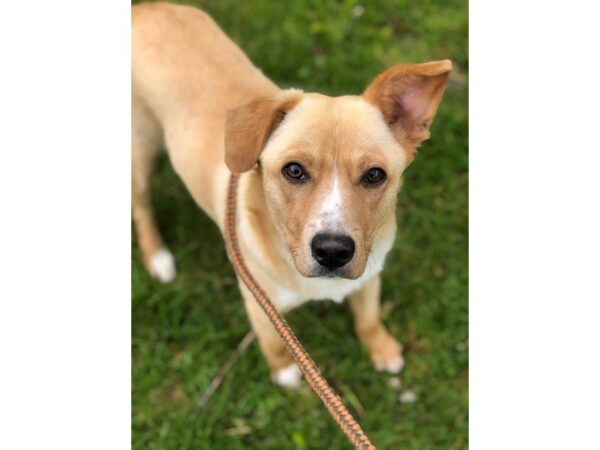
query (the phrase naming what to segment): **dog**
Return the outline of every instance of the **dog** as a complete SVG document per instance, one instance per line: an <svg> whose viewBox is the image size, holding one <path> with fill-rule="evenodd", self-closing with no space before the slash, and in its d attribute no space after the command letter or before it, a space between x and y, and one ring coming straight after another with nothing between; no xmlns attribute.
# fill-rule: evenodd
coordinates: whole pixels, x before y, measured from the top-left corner
<svg viewBox="0 0 600 450"><path fill-rule="evenodd" d="M239 174L237 233L248 268L282 314L310 300L331 299L341 303L347 296L355 319L355 329L377 370L398 373L404 365L401 344L387 331L380 318L380 275L396 234L396 198L401 186L402 174L414 158L420 144L430 136L429 130L445 90L452 63L448 60L395 66L378 75L361 95L334 97L292 89L280 89L258 69L208 15L196 8L165 3L145 3L132 7L132 214L145 269L161 282L171 282L176 276L174 257L166 248L156 224L149 196L149 186L155 154L162 147L166 148L172 165L195 201L223 231L228 181L231 173ZM300 383L301 375L283 342L244 284L238 280L246 311L275 383L292 388Z"/></svg>

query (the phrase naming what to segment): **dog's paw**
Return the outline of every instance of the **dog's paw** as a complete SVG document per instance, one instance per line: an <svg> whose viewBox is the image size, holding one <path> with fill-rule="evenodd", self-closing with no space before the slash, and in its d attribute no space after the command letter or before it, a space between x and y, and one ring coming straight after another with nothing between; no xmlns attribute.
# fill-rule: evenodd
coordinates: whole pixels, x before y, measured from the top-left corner
<svg viewBox="0 0 600 450"><path fill-rule="evenodd" d="M150 259L150 266L151 274L163 283L167 283L171 282L175 279L176 275L175 263L173 255L166 249L162 248L155 253Z"/></svg>
<svg viewBox="0 0 600 450"><path fill-rule="evenodd" d="M388 335L384 341L375 349L371 353L371 359L377 371L382 372L386 372L396 374L400 372L404 366L404 360L402 354L402 346L397 340L390 335Z"/></svg>
<svg viewBox="0 0 600 450"><path fill-rule="evenodd" d="M301 371L294 362L286 367L277 371L272 374L272 379L274 383L280 386L288 388L297 388L300 386L302 377Z"/></svg>

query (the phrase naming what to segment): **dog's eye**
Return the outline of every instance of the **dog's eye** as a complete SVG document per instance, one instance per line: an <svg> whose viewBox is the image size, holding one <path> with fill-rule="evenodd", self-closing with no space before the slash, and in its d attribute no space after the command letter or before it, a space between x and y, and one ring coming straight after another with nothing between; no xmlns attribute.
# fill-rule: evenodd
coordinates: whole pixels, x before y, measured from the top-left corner
<svg viewBox="0 0 600 450"><path fill-rule="evenodd" d="M305 170L300 164L296 163L290 163L283 167L282 172L285 178L289 181L295 183L299 183L303 182L308 178Z"/></svg>
<svg viewBox="0 0 600 450"><path fill-rule="evenodd" d="M386 173L382 169L378 168L371 168L365 172L362 178L362 182L367 186L375 186L380 184L384 181L386 177Z"/></svg>

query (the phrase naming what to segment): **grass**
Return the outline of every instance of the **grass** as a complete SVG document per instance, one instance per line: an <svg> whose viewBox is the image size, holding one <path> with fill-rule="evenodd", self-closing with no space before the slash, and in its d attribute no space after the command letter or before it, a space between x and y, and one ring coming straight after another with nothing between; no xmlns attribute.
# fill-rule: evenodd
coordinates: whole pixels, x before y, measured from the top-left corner
<svg viewBox="0 0 600 450"><path fill-rule="evenodd" d="M468 342L467 261L467 174L467 4L465 0L393 1L317 1L299 0L291 2L221 0L194 3L207 10L263 71L282 86L294 86L335 95L360 92L377 73L394 63L449 58L455 62L456 70L433 127L431 140L424 144L415 162L409 167L397 208L400 230L383 274L383 309L387 326L405 345L406 366L400 377L402 388L398 391L390 387L391 376L376 373L355 337L348 308L328 302L309 303L287 315L292 327L380 449L467 449ZM163 156L153 182L153 196L161 230L178 263L179 275L175 283L163 286L144 273L134 237L132 273L133 303L133 449L349 449L345 437L307 386L295 393L279 389L269 382L268 371L256 344L251 344L202 413L193 417L193 407L225 360L249 329L234 277L218 229L194 203ZM397 397L406 388L418 394L415 403L400 403Z"/></svg>

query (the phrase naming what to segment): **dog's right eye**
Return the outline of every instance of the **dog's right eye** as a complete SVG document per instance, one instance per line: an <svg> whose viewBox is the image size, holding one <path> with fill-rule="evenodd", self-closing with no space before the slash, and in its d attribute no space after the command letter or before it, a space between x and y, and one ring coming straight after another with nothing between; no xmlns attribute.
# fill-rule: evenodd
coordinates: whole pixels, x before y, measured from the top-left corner
<svg viewBox="0 0 600 450"><path fill-rule="evenodd" d="M289 181L293 183L301 183L305 181L308 177L306 172L300 164L291 162L283 167L282 172L285 178Z"/></svg>

